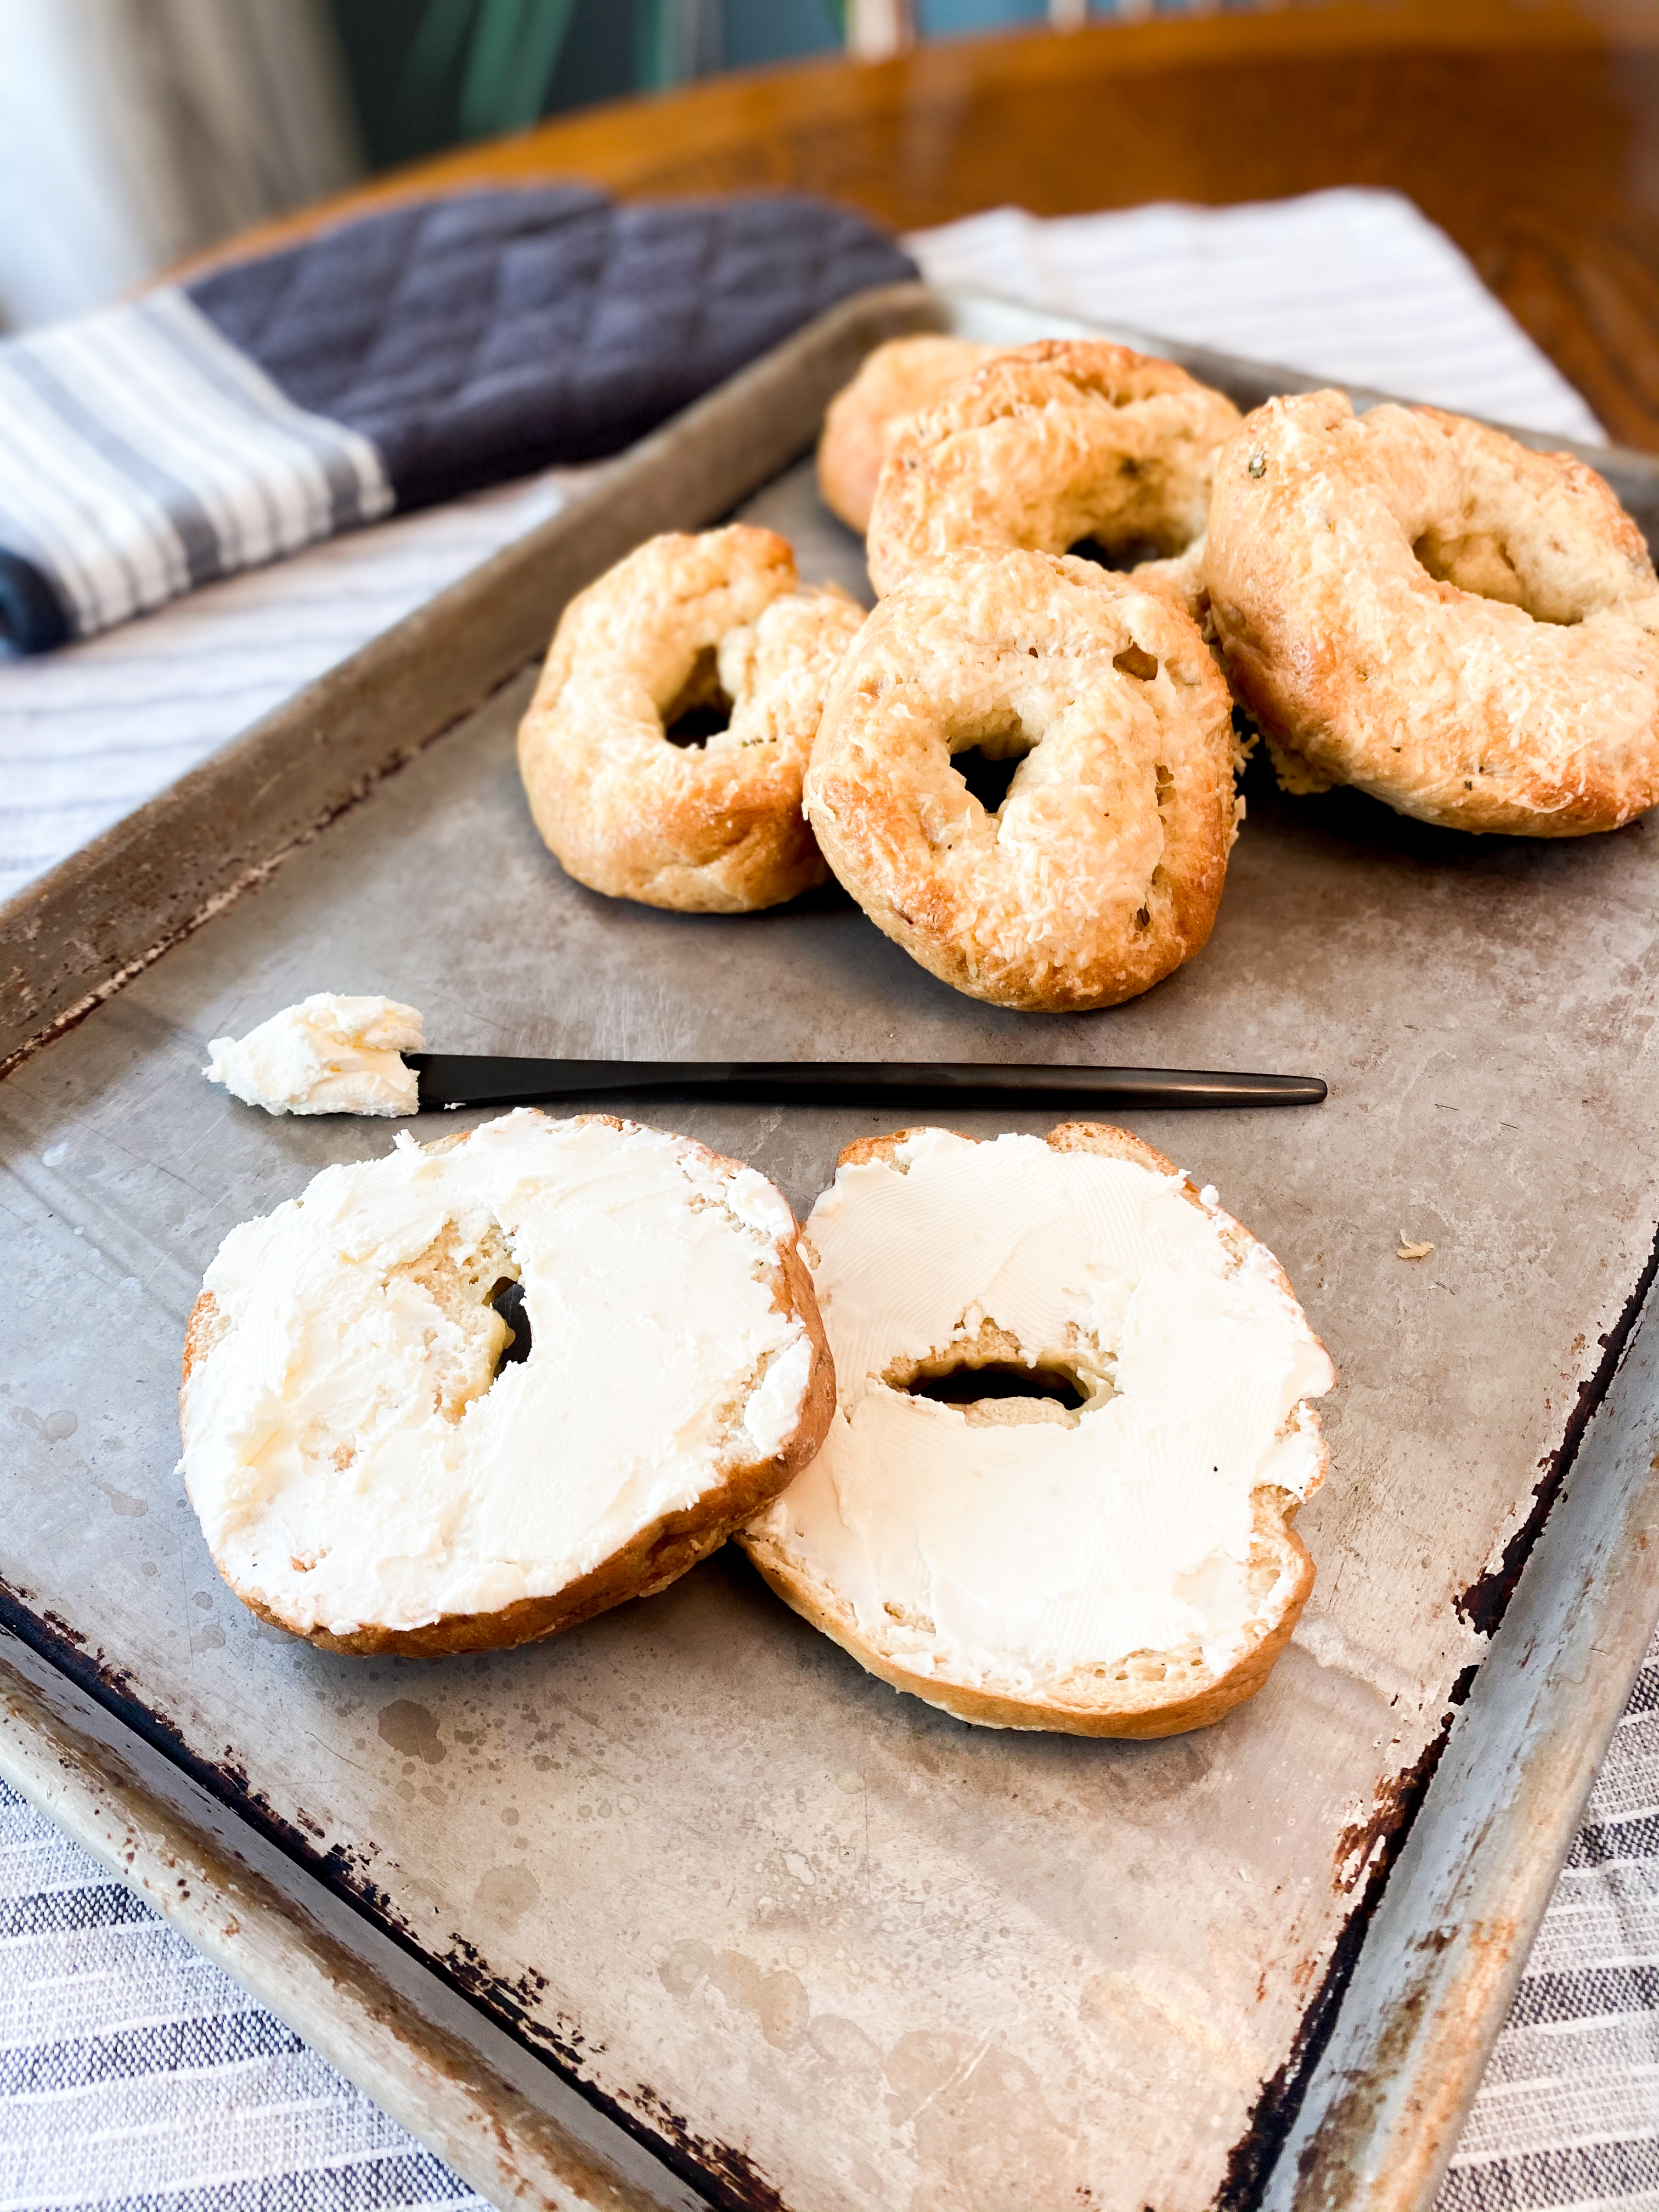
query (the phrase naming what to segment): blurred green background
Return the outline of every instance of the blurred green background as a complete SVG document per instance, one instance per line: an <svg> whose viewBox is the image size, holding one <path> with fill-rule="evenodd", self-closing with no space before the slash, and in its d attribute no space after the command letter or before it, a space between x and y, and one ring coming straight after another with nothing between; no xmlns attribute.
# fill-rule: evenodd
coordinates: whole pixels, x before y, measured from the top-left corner
<svg viewBox="0 0 1659 2212"><path fill-rule="evenodd" d="M369 167L379 169L469 139L528 125L542 116L712 73L835 51L846 42L845 0L331 0ZM914 11L919 36L946 37L1048 20L1046 0L918 0Z"/></svg>

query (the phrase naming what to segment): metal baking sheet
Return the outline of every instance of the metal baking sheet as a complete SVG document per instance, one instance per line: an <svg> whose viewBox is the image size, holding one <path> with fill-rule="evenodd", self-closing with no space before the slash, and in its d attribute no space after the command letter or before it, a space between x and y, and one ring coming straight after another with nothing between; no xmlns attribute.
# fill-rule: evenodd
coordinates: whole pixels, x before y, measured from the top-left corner
<svg viewBox="0 0 1659 2212"><path fill-rule="evenodd" d="M1449 1802L1507 1887L1509 1942L1445 1984L1459 2026L1414 2063L1439 2069L1439 2116L1414 2169L1367 2201L1423 2204L1568 1836L1586 1749L1613 1721L1650 1615L1614 1550L1587 1585L1558 1539L1570 1516L1644 1528L1640 1401L1600 1454L1580 1439L1631 1333L1659 1221L1652 1117L1659 851L1654 822L1563 845L1471 839L1411 823L1352 793L1285 800L1258 768L1212 945L1154 994L1106 1014L1039 1018L977 1006L921 973L834 890L757 917L679 917L598 899L565 879L533 836L511 761L529 653L568 592L641 533L740 509L793 537L807 574L859 578L859 546L817 507L807 468L784 468L861 345L945 312L908 292L842 313L618 467L583 510L550 524L2 916L16 1060L0 1093L8 1166L0 1607L11 1632L656 2155L667 2202L923 2212L1331 2201L1386 2136L1400 2054L1371 2051L1351 2007L1320 2059L1347 1977L1382 2020L1405 1985L1375 1957L1415 1939L1451 1877L1385 1882L1413 1812L1418 1856ZM1280 1256L1338 1363L1331 1481L1300 1518L1320 1574L1308 1615L1264 1692L1218 1729L1154 1745L973 1731L884 1688L775 1601L730 1549L659 1596L525 1651L441 1663L356 1661L313 1651L252 1620L217 1582L177 1480L173 1398L184 1318L224 1230L390 1139L369 1124L269 1121L201 1082L204 1042L321 986L410 1000L441 1049L653 1057L1046 1058L1316 1070L1333 1088L1316 1113L1136 1114L1134 1129L1206 1179ZM1574 1476L1527 1581L1595 1654L1515 1738L1564 1788L1516 1813L1492 1758L1534 1648L1504 1632L1468 1693L1559 1482ZM877 1115L702 1106L654 1115L757 1164L805 1211L847 1140L885 1126ZM958 308L957 319L1013 339L1054 325L1024 311ZM1297 380L1208 358L1206 371L1246 400ZM1659 472L1632 456L1608 465L1647 520ZM1457 1794L1428 1785L1460 1709ZM1053 1119L964 1114L975 1133ZM1434 1243L1430 1261L1398 1261L1401 1233Z"/></svg>

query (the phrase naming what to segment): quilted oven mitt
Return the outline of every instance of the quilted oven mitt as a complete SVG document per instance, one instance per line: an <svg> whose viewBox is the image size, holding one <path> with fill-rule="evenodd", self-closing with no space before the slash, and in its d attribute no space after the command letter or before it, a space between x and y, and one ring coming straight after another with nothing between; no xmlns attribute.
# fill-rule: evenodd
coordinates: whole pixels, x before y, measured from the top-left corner
<svg viewBox="0 0 1659 2212"><path fill-rule="evenodd" d="M917 275L915 266L885 236L849 210L786 193L622 205L585 186L483 191L395 206L293 246L0 345L0 637L34 652L116 625L209 580L282 556L344 529L548 466L594 459L621 449L847 295Z"/></svg>

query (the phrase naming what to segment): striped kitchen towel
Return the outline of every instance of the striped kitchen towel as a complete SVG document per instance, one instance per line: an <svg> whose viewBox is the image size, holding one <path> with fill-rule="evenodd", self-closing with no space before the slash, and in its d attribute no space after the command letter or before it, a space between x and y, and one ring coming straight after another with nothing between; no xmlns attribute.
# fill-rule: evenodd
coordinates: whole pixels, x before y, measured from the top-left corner
<svg viewBox="0 0 1659 2212"><path fill-rule="evenodd" d="M845 295L916 274L914 263L862 216L817 200L783 193L623 206L585 186L468 193L398 206L277 252L0 345L0 635L27 653L105 630L210 580L276 559L359 524L543 469L617 453Z"/></svg>
<svg viewBox="0 0 1659 2212"><path fill-rule="evenodd" d="M0 2212L488 2212L483 2201L266 2010L0 1781Z"/></svg>

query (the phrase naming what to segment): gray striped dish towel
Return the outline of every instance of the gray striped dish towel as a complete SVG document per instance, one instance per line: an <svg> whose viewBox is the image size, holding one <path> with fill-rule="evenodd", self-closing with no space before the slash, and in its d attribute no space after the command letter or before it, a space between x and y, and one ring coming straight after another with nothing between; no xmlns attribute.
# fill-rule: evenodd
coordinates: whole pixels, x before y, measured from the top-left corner
<svg viewBox="0 0 1659 2212"><path fill-rule="evenodd" d="M108 629L211 580L288 555L349 527L554 465L592 460L620 450L845 295L915 276L915 263L853 211L793 193L622 205L583 185L474 192L397 205L301 243L0 345L0 636L28 653Z"/></svg>

